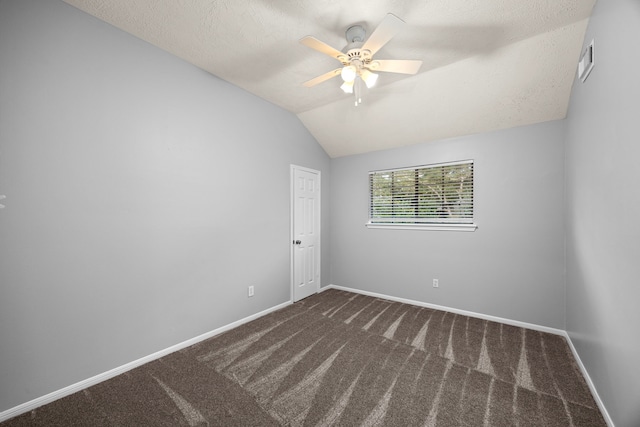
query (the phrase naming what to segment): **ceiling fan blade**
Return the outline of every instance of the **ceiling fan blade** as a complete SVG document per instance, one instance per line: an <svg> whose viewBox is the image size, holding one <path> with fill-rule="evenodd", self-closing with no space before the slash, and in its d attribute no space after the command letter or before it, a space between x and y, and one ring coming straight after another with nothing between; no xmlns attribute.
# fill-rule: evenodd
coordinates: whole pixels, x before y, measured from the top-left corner
<svg viewBox="0 0 640 427"><path fill-rule="evenodd" d="M373 71L388 72L406 74L416 74L420 68L422 64L422 60L374 60L368 67Z"/></svg>
<svg viewBox="0 0 640 427"><path fill-rule="evenodd" d="M311 87L330 79L341 74L342 68L338 68L336 69L319 76L304 83L302 84L307 87Z"/></svg>
<svg viewBox="0 0 640 427"><path fill-rule="evenodd" d="M298 41L302 44L313 49L332 57L342 62L342 60L338 57L344 57L344 54L340 51L317 39L311 36L306 36Z"/></svg>
<svg viewBox="0 0 640 427"><path fill-rule="evenodd" d="M405 24L405 22L393 14L389 13L377 27L361 48L370 51L372 56L401 30Z"/></svg>

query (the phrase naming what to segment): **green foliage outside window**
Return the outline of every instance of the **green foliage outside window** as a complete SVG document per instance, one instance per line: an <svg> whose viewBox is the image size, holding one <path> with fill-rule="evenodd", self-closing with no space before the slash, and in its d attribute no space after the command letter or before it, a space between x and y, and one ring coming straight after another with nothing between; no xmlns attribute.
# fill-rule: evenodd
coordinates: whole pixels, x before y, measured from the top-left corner
<svg viewBox="0 0 640 427"><path fill-rule="evenodd" d="M371 172L369 176L370 184L370 223L393 224L465 223L471 223L473 219L473 161L461 163L438 165L388 171Z"/></svg>

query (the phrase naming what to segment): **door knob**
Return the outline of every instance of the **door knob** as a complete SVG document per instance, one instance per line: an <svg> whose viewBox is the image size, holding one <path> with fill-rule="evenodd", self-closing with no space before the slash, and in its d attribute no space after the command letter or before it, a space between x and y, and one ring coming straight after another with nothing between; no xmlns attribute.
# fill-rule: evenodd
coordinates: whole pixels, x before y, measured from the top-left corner
<svg viewBox="0 0 640 427"><path fill-rule="evenodd" d="M300 245L302 243L301 240L295 240L293 243L296 245Z"/></svg>

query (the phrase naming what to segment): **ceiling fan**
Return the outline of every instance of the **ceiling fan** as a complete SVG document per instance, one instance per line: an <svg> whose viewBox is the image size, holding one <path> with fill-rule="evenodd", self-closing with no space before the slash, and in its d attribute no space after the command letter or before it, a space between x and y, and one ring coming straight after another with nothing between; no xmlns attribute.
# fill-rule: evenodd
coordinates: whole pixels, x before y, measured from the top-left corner
<svg viewBox="0 0 640 427"><path fill-rule="evenodd" d="M361 87L363 82L369 88L373 87L379 76L373 72L388 72L413 75L417 73L422 64L421 60L379 60L372 57L401 30L405 22L389 12L365 42L366 30L360 25L354 25L348 28L345 33L348 44L342 52L311 36L300 39L300 43L336 59L342 63L342 67L335 69L303 83L307 87L311 87L337 76L341 75L343 82L341 89L346 93L355 93L355 106L359 105L361 101Z"/></svg>

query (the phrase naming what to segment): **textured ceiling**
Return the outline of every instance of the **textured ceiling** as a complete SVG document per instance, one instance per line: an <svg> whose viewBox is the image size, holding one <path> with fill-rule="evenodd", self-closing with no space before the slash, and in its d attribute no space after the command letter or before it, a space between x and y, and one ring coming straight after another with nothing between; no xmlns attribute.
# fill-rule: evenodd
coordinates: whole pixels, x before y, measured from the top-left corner
<svg viewBox="0 0 640 427"><path fill-rule="evenodd" d="M335 157L419 143L427 141L564 118L587 23L596 0L515 0L377 1L217 0L64 0L72 5L181 58L219 77L296 114L331 157ZM353 97L340 91L340 78L332 79L311 88L302 87L303 82L340 66L337 60L297 43L300 38L311 35L340 50L346 46L345 29L354 24L364 25L368 36L388 12L406 20L405 28L374 56L378 59L416 59L424 61L421 70L414 77L381 72L376 86L366 91L361 106L354 107Z"/></svg>

